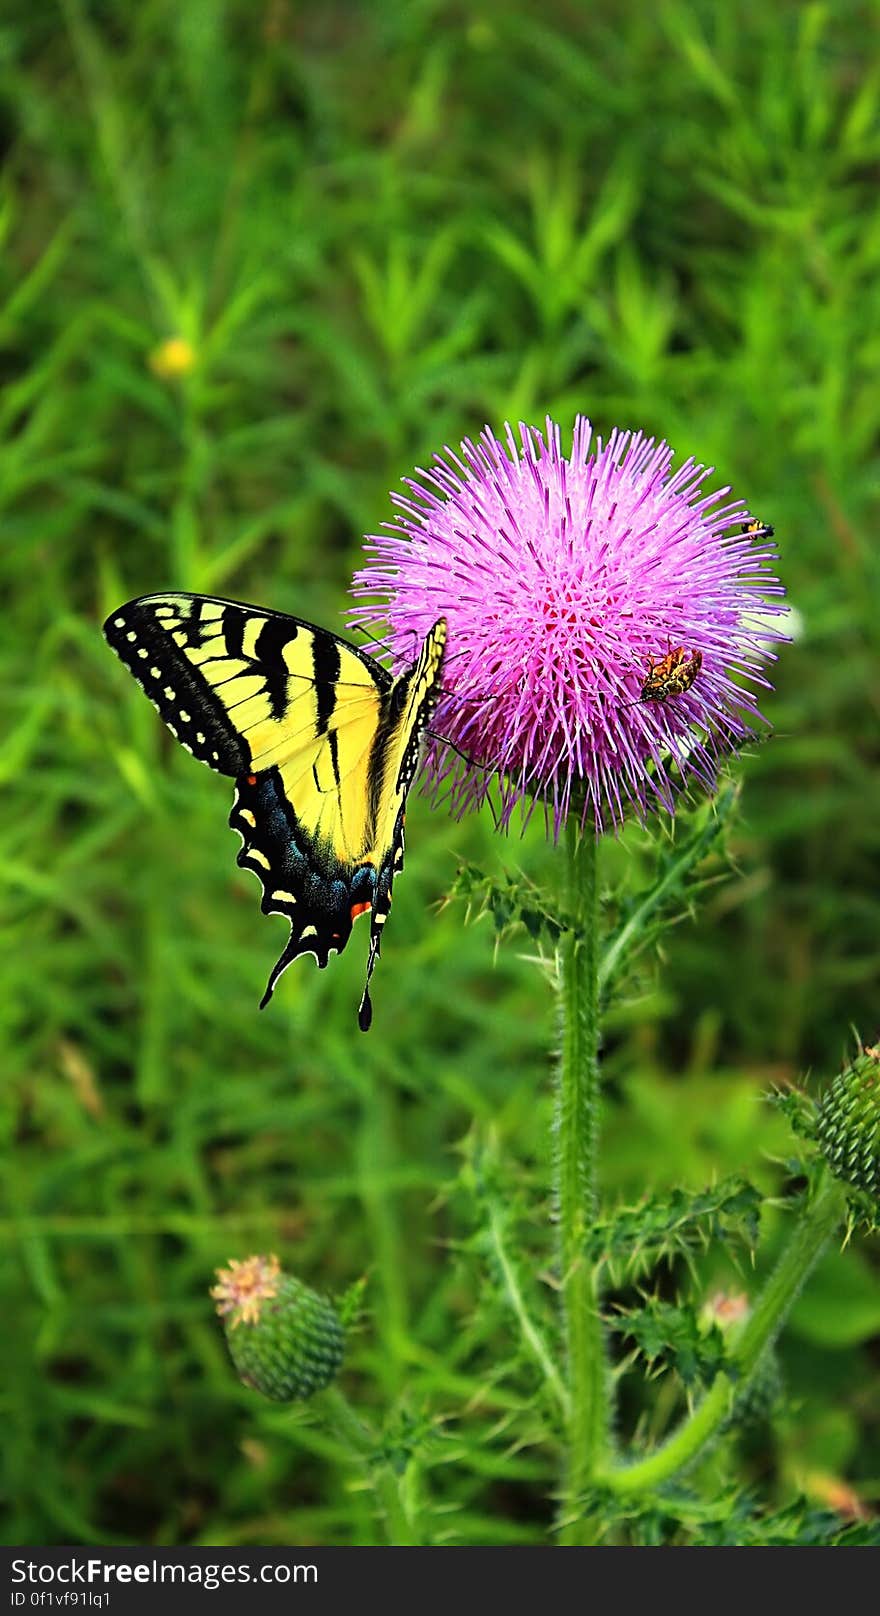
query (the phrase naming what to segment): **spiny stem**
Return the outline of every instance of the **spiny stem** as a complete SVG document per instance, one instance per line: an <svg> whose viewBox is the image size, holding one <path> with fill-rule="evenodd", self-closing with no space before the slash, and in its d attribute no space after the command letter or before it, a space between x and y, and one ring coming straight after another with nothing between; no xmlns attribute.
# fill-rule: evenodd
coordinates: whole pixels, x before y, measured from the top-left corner
<svg viewBox="0 0 880 1616"><path fill-rule="evenodd" d="M396 1473L388 1463L378 1457L376 1434L356 1414L339 1388L331 1384L321 1395L324 1410L330 1424L344 1444L366 1465L373 1490L385 1520L388 1541L393 1546L415 1546L421 1541L408 1506L407 1472Z"/></svg>
<svg viewBox="0 0 880 1616"><path fill-rule="evenodd" d="M563 1321L570 1399L561 1542L579 1546L594 1541L590 1521L580 1513L582 1496L589 1490L606 1450L608 1381L595 1272L587 1251L588 1236L597 1214L597 1172L599 1085L597 841L591 829L582 834L573 814L566 827L566 887L564 911L572 917L572 927L561 939L559 961L561 1037L556 1119L556 1184Z"/></svg>
<svg viewBox="0 0 880 1616"><path fill-rule="evenodd" d="M569 1414L569 1396L561 1376L553 1360L545 1338L529 1314L516 1271L506 1247L502 1221L498 1208L490 1202L489 1213L489 1230L495 1257L510 1306L518 1322L525 1345L537 1363L565 1414Z"/></svg>
<svg viewBox="0 0 880 1616"><path fill-rule="evenodd" d="M711 1388L694 1412L658 1451L632 1464L606 1469L601 1477L602 1485L620 1495L631 1495L651 1490L668 1481L693 1462L718 1431L730 1412L736 1393L743 1389L765 1350L774 1342L800 1289L831 1236L846 1216L846 1198L842 1186L824 1170L814 1193L766 1285L738 1341L733 1356L737 1376L718 1375Z"/></svg>

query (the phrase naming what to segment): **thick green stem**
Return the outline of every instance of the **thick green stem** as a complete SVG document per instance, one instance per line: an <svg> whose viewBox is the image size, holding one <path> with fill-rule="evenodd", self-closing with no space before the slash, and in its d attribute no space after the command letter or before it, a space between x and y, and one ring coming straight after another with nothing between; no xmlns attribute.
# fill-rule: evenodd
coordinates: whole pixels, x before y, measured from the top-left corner
<svg viewBox="0 0 880 1616"><path fill-rule="evenodd" d="M730 1412L737 1391L742 1390L766 1349L774 1342L799 1291L830 1238L846 1216L846 1198L842 1187L825 1169L814 1194L773 1271L737 1343L733 1356L737 1374L735 1378L720 1374L696 1410L656 1452L635 1463L606 1470L601 1479L604 1486L621 1495L629 1495L656 1489L694 1462L709 1441L716 1436Z"/></svg>
<svg viewBox="0 0 880 1616"><path fill-rule="evenodd" d="M409 1507L409 1491L406 1472L397 1473L385 1460L378 1459L376 1438L372 1430L359 1418L338 1387L331 1385L321 1394L324 1411L332 1428L345 1445L366 1465L376 1500L384 1517L388 1542L393 1546L415 1546L421 1540L413 1523L413 1513Z"/></svg>
<svg viewBox="0 0 880 1616"><path fill-rule="evenodd" d="M607 1402L608 1380L595 1274L588 1252L588 1237L596 1217L599 1084L597 842L590 828L582 836L573 815L566 828L566 888L564 909L571 917L571 927L560 944L559 984L561 1039L556 1120L556 1187L563 1318L570 1402L567 1430L567 1464L563 1498L561 1542L582 1546L594 1541L591 1524L582 1503L605 1456L608 1424Z"/></svg>

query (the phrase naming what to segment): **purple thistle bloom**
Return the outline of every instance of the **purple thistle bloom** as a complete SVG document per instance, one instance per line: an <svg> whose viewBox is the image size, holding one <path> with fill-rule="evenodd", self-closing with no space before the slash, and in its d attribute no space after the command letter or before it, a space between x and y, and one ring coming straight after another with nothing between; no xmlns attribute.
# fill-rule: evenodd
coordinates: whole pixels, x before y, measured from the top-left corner
<svg viewBox="0 0 880 1616"><path fill-rule="evenodd" d="M465 757L433 742L425 762L435 786L446 785L459 812L484 800L495 777L501 792L500 824L506 827L517 801L543 799L557 835L571 805L599 830L620 824L629 809L642 819L658 804L672 813L677 792L690 779L713 789L718 758L741 744L761 717L747 682L770 689L764 670L773 642L787 639L777 619L786 612L767 531L749 534L743 501L720 503L730 491L702 492L709 470L689 458L673 473L671 448L635 433L614 431L604 445L585 417L577 417L570 457L562 454L559 429L548 417L545 435L521 423L519 446L508 423L504 443L488 428L457 455L448 448L392 498L400 514L364 546L373 554L355 576L353 592L374 602L353 608L352 620L387 619L395 660L405 664L438 616L450 624L443 692L431 726ZM681 647L691 678L662 698L641 696L652 669Z"/></svg>

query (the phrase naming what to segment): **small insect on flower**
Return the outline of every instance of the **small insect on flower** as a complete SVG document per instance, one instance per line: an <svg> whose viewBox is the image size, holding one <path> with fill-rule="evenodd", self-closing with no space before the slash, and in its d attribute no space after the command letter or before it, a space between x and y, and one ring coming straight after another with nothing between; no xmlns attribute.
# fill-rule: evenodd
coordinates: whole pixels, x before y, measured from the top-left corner
<svg viewBox="0 0 880 1616"><path fill-rule="evenodd" d="M774 537L775 530L772 525L762 522L758 518L741 525L741 533L749 537L762 540Z"/></svg>
<svg viewBox="0 0 880 1616"><path fill-rule="evenodd" d="M668 649L667 655L660 660L648 655L646 659L648 674L642 685L638 701L643 702L651 701L662 702L686 692L691 688L702 666L703 658L699 649L687 653L683 646Z"/></svg>

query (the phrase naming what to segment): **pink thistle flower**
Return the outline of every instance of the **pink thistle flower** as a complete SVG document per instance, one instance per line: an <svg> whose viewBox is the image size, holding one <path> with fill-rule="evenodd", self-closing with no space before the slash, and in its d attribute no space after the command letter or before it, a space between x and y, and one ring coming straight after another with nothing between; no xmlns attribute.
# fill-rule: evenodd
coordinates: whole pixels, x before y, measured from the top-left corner
<svg viewBox="0 0 880 1616"><path fill-rule="evenodd" d="M489 429L405 480L408 494L391 494L400 514L365 545L371 557L355 576L353 593L372 602L352 609L353 621L387 620L394 659L403 664L440 615L450 626L443 693L431 727L464 757L433 740L425 763L435 786L447 786L458 813L485 800L494 777L501 788L500 826L507 827L516 802L544 801L556 835L571 806L600 831L633 811L642 819L658 804L672 813L678 791L688 781L713 789L718 758L739 746L761 718L750 685L770 688L765 672L773 641L785 640L770 528L748 532L748 511L741 500L725 500L730 488L704 493L709 470L688 458L675 472L667 443L615 430L606 443L594 438L589 420L577 417L570 456L562 455L559 428L548 417L545 435L521 422L518 443L508 423L504 443Z"/></svg>

